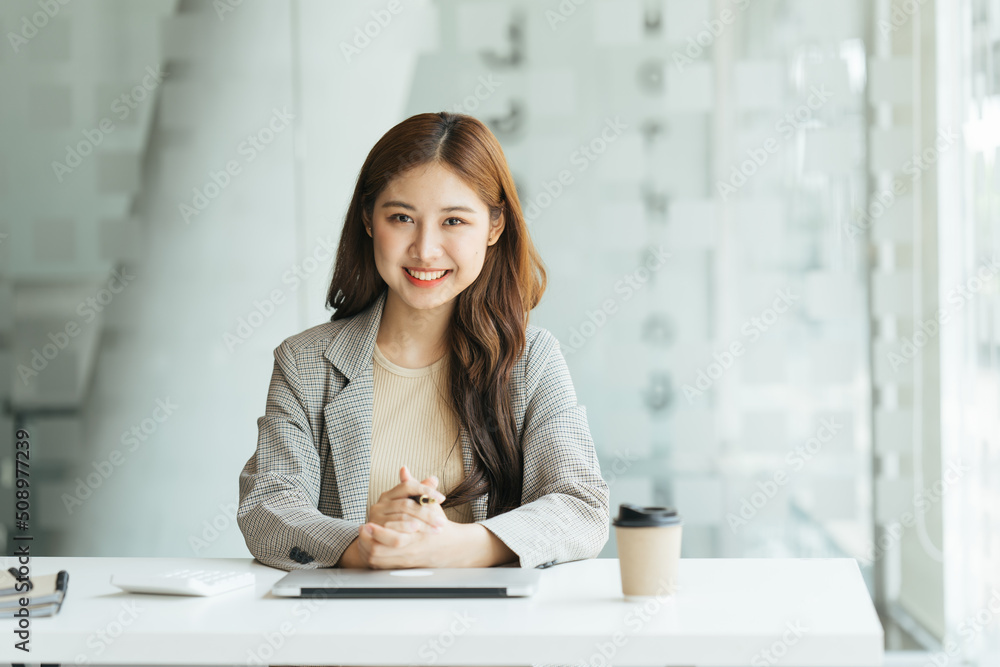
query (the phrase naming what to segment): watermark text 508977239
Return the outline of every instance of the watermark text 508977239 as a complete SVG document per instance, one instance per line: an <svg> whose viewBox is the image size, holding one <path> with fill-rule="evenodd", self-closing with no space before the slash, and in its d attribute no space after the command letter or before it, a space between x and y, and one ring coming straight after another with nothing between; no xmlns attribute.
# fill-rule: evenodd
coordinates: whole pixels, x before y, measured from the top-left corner
<svg viewBox="0 0 1000 667"><path fill-rule="evenodd" d="M28 431L19 428L16 433L15 458L15 532L13 536L14 543L18 545L14 555L18 558L18 567L10 569L16 572L15 592L26 593L30 588L30 545L33 537L27 533L30 527L30 474L29 470L30 452L30 439ZM25 652L30 652L30 597L18 597L14 607L13 618L17 619L13 632L16 638L22 640L14 643L14 647Z"/></svg>

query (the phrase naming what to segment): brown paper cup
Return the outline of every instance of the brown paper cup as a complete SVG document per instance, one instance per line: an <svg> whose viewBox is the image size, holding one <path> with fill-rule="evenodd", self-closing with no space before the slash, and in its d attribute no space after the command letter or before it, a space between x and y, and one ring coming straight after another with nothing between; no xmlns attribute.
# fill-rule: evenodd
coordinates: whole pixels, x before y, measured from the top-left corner
<svg viewBox="0 0 1000 667"><path fill-rule="evenodd" d="M643 600L647 598L673 594L677 590L681 547L682 526L678 524L669 526L615 527L623 595L626 600Z"/></svg>

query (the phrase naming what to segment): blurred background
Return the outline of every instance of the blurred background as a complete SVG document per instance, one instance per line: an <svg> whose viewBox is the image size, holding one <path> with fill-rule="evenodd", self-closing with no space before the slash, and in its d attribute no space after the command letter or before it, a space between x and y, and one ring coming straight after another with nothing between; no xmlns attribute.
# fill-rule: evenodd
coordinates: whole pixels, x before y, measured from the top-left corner
<svg viewBox="0 0 1000 667"><path fill-rule="evenodd" d="M533 236L548 269L549 288L530 320L558 336L588 418L613 503L674 504L685 518L684 557L848 557L857 559L886 629L887 663L925 665L949 639L961 647L951 664L999 664L1000 562L1000 237L1000 0L394 0L344 3L315 0L10 0L0 10L0 374L0 537L14 550L14 429L30 429L34 554L86 556L249 556L235 521L238 473L254 450L276 347L286 337L331 318L323 305L341 225L361 162L384 131L414 113L446 110L472 114L489 125L504 147ZM601 556L616 555L613 533Z"/></svg>

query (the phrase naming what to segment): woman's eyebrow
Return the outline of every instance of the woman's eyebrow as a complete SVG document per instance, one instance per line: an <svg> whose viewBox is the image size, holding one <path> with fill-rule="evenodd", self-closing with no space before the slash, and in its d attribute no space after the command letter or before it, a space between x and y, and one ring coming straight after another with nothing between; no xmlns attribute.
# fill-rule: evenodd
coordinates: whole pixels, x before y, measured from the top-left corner
<svg viewBox="0 0 1000 667"><path fill-rule="evenodd" d="M415 207L399 200L391 200L383 203L382 208L393 207L393 206L402 208L407 210L416 211ZM471 213L475 213L475 210L466 206L458 205L446 207L440 209L441 212L448 212L461 211Z"/></svg>

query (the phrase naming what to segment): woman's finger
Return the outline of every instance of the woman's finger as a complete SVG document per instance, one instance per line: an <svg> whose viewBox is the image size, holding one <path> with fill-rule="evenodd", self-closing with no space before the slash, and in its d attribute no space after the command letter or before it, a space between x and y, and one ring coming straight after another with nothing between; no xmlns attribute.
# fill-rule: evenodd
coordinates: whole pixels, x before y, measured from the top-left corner
<svg viewBox="0 0 1000 667"><path fill-rule="evenodd" d="M395 513L387 516L385 521L379 523L378 525L402 532L413 532L426 531L434 533L441 533L448 518L440 519L436 519L432 516L428 517L415 517L412 515L404 513Z"/></svg>
<svg viewBox="0 0 1000 667"><path fill-rule="evenodd" d="M384 527L400 532L413 533L423 529L426 525L421 522L416 520L393 520L385 523Z"/></svg>
<svg viewBox="0 0 1000 667"><path fill-rule="evenodd" d="M412 519L421 521L429 527L444 525L447 519L441 506L437 504L420 505L409 499L402 499L390 503L385 511L385 520L403 520Z"/></svg>
<svg viewBox="0 0 1000 667"><path fill-rule="evenodd" d="M422 482L418 482L409 472L407 466L400 467L400 483L380 495L379 502L386 500L391 500L416 495L421 495L426 494L435 498L439 503L444 501L447 498L436 488L440 481L437 477L432 475ZM432 479L434 482L430 483Z"/></svg>
<svg viewBox="0 0 1000 667"><path fill-rule="evenodd" d="M409 535L392 529L377 525L373 525L373 539L377 543L392 547L400 547L405 545L410 539Z"/></svg>
<svg viewBox="0 0 1000 667"><path fill-rule="evenodd" d="M436 486L419 482L412 478L407 481L402 482L385 492L380 498L380 500L394 500L415 495L417 496L425 494L435 498L439 503L444 502L446 496L437 489Z"/></svg>

